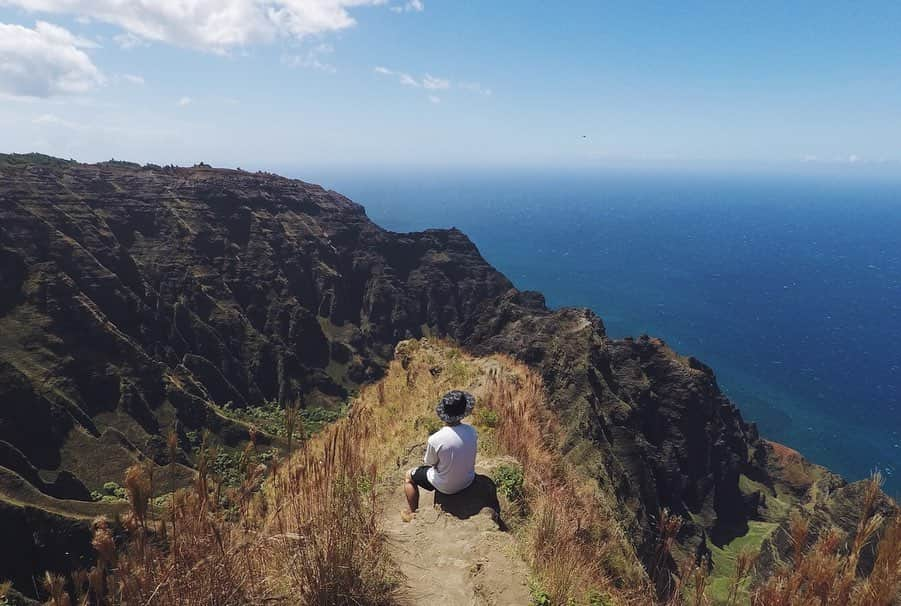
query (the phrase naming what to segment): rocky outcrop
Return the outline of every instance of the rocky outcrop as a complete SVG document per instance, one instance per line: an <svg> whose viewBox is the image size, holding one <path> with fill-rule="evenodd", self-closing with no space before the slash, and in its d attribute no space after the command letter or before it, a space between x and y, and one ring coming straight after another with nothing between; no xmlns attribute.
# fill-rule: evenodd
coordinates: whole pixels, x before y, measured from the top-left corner
<svg viewBox="0 0 901 606"><path fill-rule="evenodd" d="M685 516L681 539L686 553L704 553L710 540L719 544L745 532L748 520L775 515L767 507L767 490L783 481L768 449L718 388L713 372L698 360L679 356L656 338L609 340L600 319L587 309L548 310L540 293L521 292L486 262L467 236L455 229L403 234L386 231L370 221L361 206L330 190L274 175L208 168L143 167L120 162L86 165L36 155L0 157L0 464L43 495L80 500L139 458L166 464L163 435L173 428L179 433L181 463L190 464L190 432L208 428L232 444L246 438L246 428L219 414L224 405L240 407L271 401L325 406L342 401L358 385L379 377L398 340L430 334L452 337L476 352L507 352L539 369L565 426L567 457L593 475L614 500L641 556L653 554L655 518L663 507ZM0 561L0 577L11 576ZM34 565L58 565L43 559Z"/></svg>
<svg viewBox="0 0 901 606"><path fill-rule="evenodd" d="M652 556L656 540L654 527L659 512L664 508L685 517L681 540L689 551L706 552L708 539L721 544L747 531L747 521L759 515L760 496L741 493L739 477L755 464L749 456L759 441L755 426L744 422L739 412L719 390L713 372L698 360L679 356L657 338L610 340L605 334L602 321L589 310L579 309L546 310L540 294L511 291L500 301L495 310L484 313L468 343L478 352L515 352L518 357L541 370L554 407L561 413L567 433L565 445L571 459L596 478L620 506L620 516L630 529L639 553L648 562Z"/></svg>

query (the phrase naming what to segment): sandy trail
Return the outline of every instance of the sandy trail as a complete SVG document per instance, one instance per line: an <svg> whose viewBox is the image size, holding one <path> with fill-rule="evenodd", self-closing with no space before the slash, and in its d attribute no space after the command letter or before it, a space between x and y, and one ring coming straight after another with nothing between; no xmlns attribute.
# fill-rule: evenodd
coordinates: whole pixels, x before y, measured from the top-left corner
<svg viewBox="0 0 901 606"><path fill-rule="evenodd" d="M436 507L434 493L421 491L419 512L410 522L404 522L400 513L405 507L402 485L403 473L421 460L415 453L406 459L396 471L384 479L379 490L379 502L383 526L389 538L393 557L406 577L406 586L403 592L404 603L412 606L431 605L478 606L523 606L529 603L528 568L517 553L516 541L509 533L502 531L499 517L490 506L496 503L492 484L487 478L497 460L478 461L476 471L480 474L473 486L450 499L438 497L441 504Z"/></svg>

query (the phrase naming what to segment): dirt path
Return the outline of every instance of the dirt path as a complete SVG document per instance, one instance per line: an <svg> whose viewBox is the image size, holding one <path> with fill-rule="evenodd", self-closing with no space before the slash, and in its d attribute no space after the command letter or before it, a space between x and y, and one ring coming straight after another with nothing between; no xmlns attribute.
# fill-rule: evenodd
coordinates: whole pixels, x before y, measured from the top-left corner
<svg viewBox="0 0 901 606"><path fill-rule="evenodd" d="M405 523L400 513L405 507L402 485L403 471L418 464L419 458L415 454L402 463L397 471L385 478L378 493L383 525L390 539L392 554L407 578L404 596L406 603L412 606L444 604L458 606L522 606L529 603L528 568L517 553L514 536L501 530L502 522L490 506L497 503L488 477L495 461L488 460L477 463L477 480L471 488L449 499L439 497L440 506L435 506L435 494L421 491L419 512L411 521Z"/></svg>

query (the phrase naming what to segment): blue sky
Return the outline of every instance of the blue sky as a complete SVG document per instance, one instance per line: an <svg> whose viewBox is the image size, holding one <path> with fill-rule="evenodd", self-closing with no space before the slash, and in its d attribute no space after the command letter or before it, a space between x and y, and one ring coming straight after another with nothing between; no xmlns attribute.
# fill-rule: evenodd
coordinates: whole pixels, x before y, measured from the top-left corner
<svg viewBox="0 0 901 606"><path fill-rule="evenodd" d="M146 162L190 164L199 161L248 168L338 169L481 168L559 169L632 168L652 170L816 172L901 175L901 5L895 3L759 2L749 6L727 3L490 2L435 0L0 0L0 151L38 151L88 161L117 158Z"/></svg>

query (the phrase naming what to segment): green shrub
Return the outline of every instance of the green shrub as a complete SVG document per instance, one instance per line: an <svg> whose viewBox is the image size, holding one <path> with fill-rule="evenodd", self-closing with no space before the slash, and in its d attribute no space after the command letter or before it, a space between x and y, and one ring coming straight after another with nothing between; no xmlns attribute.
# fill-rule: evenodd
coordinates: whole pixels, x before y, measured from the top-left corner
<svg viewBox="0 0 901 606"><path fill-rule="evenodd" d="M499 419L497 412L492 409L486 408L477 408L474 415L476 424L490 428L494 428L498 425Z"/></svg>
<svg viewBox="0 0 901 606"><path fill-rule="evenodd" d="M117 482L109 481L104 483L100 491L92 491L91 494L92 500L100 502L109 503L116 502L127 499L127 490L116 483Z"/></svg>
<svg viewBox="0 0 901 606"><path fill-rule="evenodd" d="M552 606L550 595L548 593L536 579L532 579L529 583L530 602L531 606Z"/></svg>
<svg viewBox="0 0 901 606"><path fill-rule="evenodd" d="M211 465L211 469L216 477L217 476L222 483L228 486L239 486L243 478L243 473L241 467L241 453L222 449L217 452L216 456Z"/></svg>
<svg viewBox="0 0 901 606"><path fill-rule="evenodd" d="M610 597L607 593L601 592L597 590L591 590L588 595L588 606L614 606L615 602Z"/></svg>
<svg viewBox="0 0 901 606"><path fill-rule="evenodd" d="M523 484L524 480L523 469L519 466L505 465L501 465L494 470L493 478L498 490L504 494L508 501L518 503L524 502Z"/></svg>
<svg viewBox="0 0 901 606"><path fill-rule="evenodd" d="M238 408L227 404L223 412L231 417L255 426L264 433L282 437L288 437L288 428L286 410L275 401L267 401L260 405ZM346 407L335 409L319 407L309 407L296 410L301 422L294 424L293 437L297 439L303 439L312 434L319 432L324 426L336 421L346 414ZM303 427L303 434L299 430L299 425Z"/></svg>

